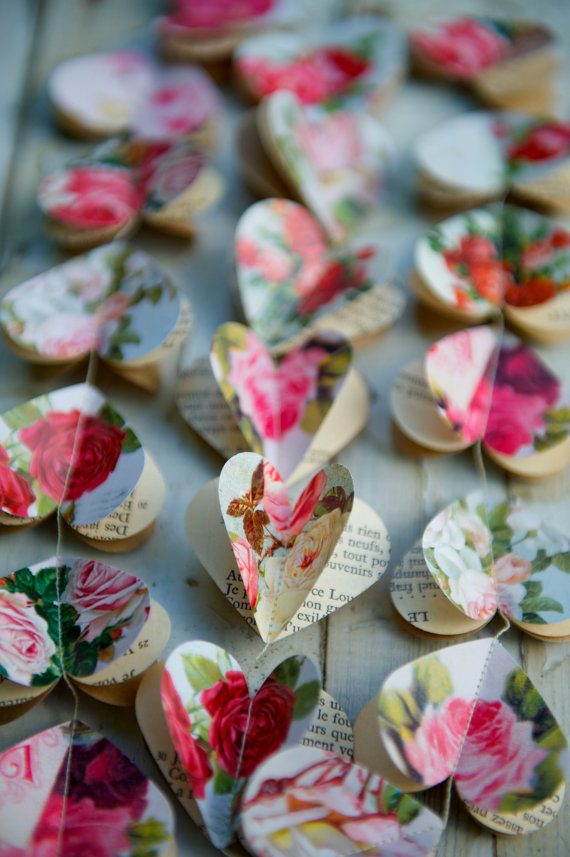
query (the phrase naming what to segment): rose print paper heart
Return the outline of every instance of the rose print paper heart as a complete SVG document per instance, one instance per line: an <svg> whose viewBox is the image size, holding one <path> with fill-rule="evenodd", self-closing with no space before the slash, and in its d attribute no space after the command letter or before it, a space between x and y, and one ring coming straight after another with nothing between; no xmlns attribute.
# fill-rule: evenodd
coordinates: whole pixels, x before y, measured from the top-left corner
<svg viewBox="0 0 570 857"><path fill-rule="evenodd" d="M364 107L375 113L383 107L402 75L405 62L405 46L402 31L389 20L378 16L354 16L331 24L311 41L296 34L284 32L263 35L242 42L234 54L234 71L241 86L250 98L258 101L278 90L290 90L305 104L323 103L332 106Z"/></svg>
<svg viewBox="0 0 570 857"><path fill-rule="evenodd" d="M188 778L210 838L217 847L223 848L231 841L239 824L241 797L245 783L261 762L277 749L294 744L303 736L318 706L321 683L317 667L304 656L291 656L277 667L252 697L245 676L236 660L227 652L211 643L193 641L178 647L167 659L161 681L161 697L167 724L175 747Z"/></svg>
<svg viewBox="0 0 570 857"><path fill-rule="evenodd" d="M530 680L501 644L489 639L450 647L436 654L423 657L393 672L384 683L377 701L381 737L392 763L413 788L421 789L442 781L452 774L460 797L475 819L493 830L512 835L534 832L556 816L564 793L567 741L548 707Z"/></svg>
<svg viewBox="0 0 570 857"><path fill-rule="evenodd" d="M451 317L468 323L488 319L502 306L506 321L529 336L548 343L570 335L567 309L570 304L570 233L555 222L536 213L511 205L497 205L460 214L440 223L416 244L412 284L420 300L432 308Z"/></svg>
<svg viewBox="0 0 570 857"><path fill-rule="evenodd" d="M303 602L289 620L276 639L281 639L323 619L364 592L381 578L388 566L390 555L390 539L384 523L373 509L355 496L353 508L329 560L322 570L313 588L308 591ZM246 560L253 555L244 550L240 551L239 559L232 549L220 511L218 480L211 480L195 495L188 507L185 520L187 537L202 564L220 590L249 625L259 632L255 613L248 596L257 578L250 579ZM246 573L244 578L240 572L242 565Z"/></svg>
<svg viewBox="0 0 570 857"><path fill-rule="evenodd" d="M221 471L219 482L220 507L235 557L260 634L266 642L274 641L285 627L312 590L331 556L352 510L354 493L351 476L344 466L333 464L321 470L311 479L292 508L283 479L271 463L252 453L243 453L230 459Z"/></svg>
<svg viewBox="0 0 570 857"><path fill-rule="evenodd" d="M272 347L304 331L314 333L316 329L336 330L354 343L375 335L393 323L404 309L403 295L389 283L392 272L392 261L386 248L375 242L354 242L342 251L335 251L315 218L302 205L283 199L272 199L259 202L249 208L239 220L236 231L236 267L240 298L246 319L258 336Z"/></svg>
<svg viewBox="0 0 570 857"><path fill-rule="evenodd" d="M33 853L95 854L107 857L120 854L129 857L149 852L161 857L173 857L176 851L174 836L174 819L168 803L156 787L120 749L99 733L79 721L68 721L32 736L0 754L0 851L13 857L24 857Z"/></svg>
<svg viewBox="0 0 570 857"><path fill-rule="evenodd" d="M211 349L211 362L213 373L241 431L251 449L270 458L288 477L303 457L313 438L327 415L352 363L352 350L348 342L339 334L325 333L314 336L275 359L254 332L239 323L230 322L220 326L214 336Z"/></svg>
<svg viewBox="0 0 570 857"><path fill-rule="evenodd" d="M151 602L148 590L141 580L126 572L102 562L75 557L54 557L0 578L0 693L3 715L17 716L23 702L36 698L36 694L53 688L61 676L67 676L90 693L115 704L132 704L139 677L156 658L168 639L169 621L163 609L155 602Z"/></svg>
<svg viewBox="0 0 570 857"><path fill-rule="evenodd" d="M48 79L48 92L58 120L65 131L81 137L111 136L130 131L135 137L149 139L166 139L191 136L204 145L213 143L213 125L221 107L220 95L210 77L198 67L167 67L158 63L145 53L131 50L90 54L72 58L58 65Z"/></svg>
<svg viewBox="0 0 570 857"><path fill-rule="evenodd" d="M68 261L16 286L5 295L0 304L0 323L10 346L20 355L35 363L64 364L83 359L94 350L120 373L148 388L155 389L160 380L160 362L183 342L190 328L192 317L189 303L179 293L171 278L151 257L123 242L115 242Z"/></svg>
<svg viewBox="0 0 570 857"><path fill-rule="evenodd" d="M105 549L127 549L150 535L153 524L164 499L164 482L151 457L146 455L135 433L106 401L98 390L88 384L79 384L43 395L4 413L0 418L0 522L6 525L24 525L36 523L58 510L66 521L80 534ZM120 526L112 519L118 511L126 513Z"/></svg>
<svg viewBox="0 0 570 857"><path fill-rule="evenodd" d="M365 113L356 113L346 110L327 111L316 105L304 106L292 92L279 91L264 99L257 112L258 133L267 154L287 183L317 217L333 241L343 242L358 223L378 202L382 182L392 151L392 144L386 132L377 120Z"/></svg>
<svg viewBox="0 0 570 857"><path fill-rule="evenodd" d="M369 853L384 856L412 854L416 857L429 857L433 855L443 829L441 819L412 797L401 792L384 779L362 766L322 749L299 747L277 753L262 764L250 779L245 791L242 820L245 840L249 849L259 857L308 857L320 851L332 857Z"/></svg>

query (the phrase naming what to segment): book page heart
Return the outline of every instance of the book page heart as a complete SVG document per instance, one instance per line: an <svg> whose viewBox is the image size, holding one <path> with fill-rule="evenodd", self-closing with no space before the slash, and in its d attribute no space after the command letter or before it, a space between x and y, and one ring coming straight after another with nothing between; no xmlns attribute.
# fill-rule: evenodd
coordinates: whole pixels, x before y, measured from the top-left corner
<svg viewBox="0 0 570 857"><path fill-rule="evenodd" d="M69 721L45 730L22 741L0 754L0 852L18 857L35 853L49 853L72 854L119 854L129 857L151 853L159 857L174 857L176 851L173 814L168 803L157 788L119 748L99 733L79 721Z"/></svg>
<svg viewBox="0 0 570 857"><path fill-rule="evenodd" d="M33 362L48 364L67 364L83 359L94 350L120 374L152 391L160 381L160 365L170 353L179 350L191 327L192 313L189 303L179 292L167 272L147 254L122 242L114 242L65 262L14 287L3 297L0 306L0 324L9 344L17 354Z"/></svg>
<svg viewBox="0 0 570 857"><path fill-rule="evenodd" d="M258 101L278 90L290 90L305 104L321 103L330 106L344 106L363 107L375 113L384 106L403 74L406 49L402 31L386 17L361 15L330 23L312 40L297 34L285 32L267 34L243 41L233 55L234 72L241 87L250 98Z"/></svg>
<svg viewBox="0 0 570 857"><path fill-rule="evenodd" d="M564 794L567 759L567 741L549 708L529 678L499 642L488 639L453 646L416 660L390 674L383 684L379 696L372 704L377 706L381 738L390 764L409 788L424 789L453 776L459 796L469 812L477 821L495 831L511 835L531 833L541 828L556 816Z"/></svg>
<svg viewBox="0 0 570 857"><path fill-rule="evenodd" d="M288 477L305 454L328 412L352 364L352 350L348 342L340 335L331 333L318 334L275 358L253 331L235 322L229 322L218 328L212 340L211 361L213 373L238 425L249 446L254 452L265 455Z"/></svg>
<svg viewBox="0 0 570 857"><path fill-rule="evenodd" d="M318 222L308 210L294 202L282 199L272 199L259 202L247 209L238 222L236 230L236 269L240 300L247 321L258 336L271 347L303 332L307 335L318 330L336 330L354 344L376 335L395 321L404 310L404 296L390 281L393 271L393 262L387 249L376 241L353 242L341 251L335 250Z"/></svg>
<svg viewBox="0 0 570 857"><path fill-rule="evenodd" d="M431 857L442 835L442 820L411 796L403 793L369 769L322 749L297 747L279 752L263 762L250 779L245 791L242 818L244 836L248 849L260 857L308 857L320 852L333 857L361 854L392 855L412 854L416 857Z"/></svg>
<svg viewBox="0 0 570 857"><path fill-rule="evenodd" d="M88 384L79 384L42 395L0 415L0 524L18 526L37 523L57 510L78 534L101 549L126 550L138 545L150 535L164 499L165 489L161 474L151 458L143 449L134 431L108 403L97 389Z"/></svg>
<svg viewBox="0 0 570 857"><path fill-rule="evenodd" d="M428 201L435 205L460 208L502 198L509 188L522 201L554 210L568 211L570 207L568 188L570 179L570 125L562 121L541 119L522 113L480 111L457 116L420 135L416 141L414 152L421 189Z"/></svg>
<svg viewBox="0 0 570 857"><path fill-rule="evenodd" d="M44 692L52 689L62 676L67 676L87 692L105 701L120 705L132 704L140 676L154 662L168 640L170 624L168 616L160 605L150 599L148 589L141 580L131 574L102 562L76 557L53 557L0 578L0 613L2 629L0 647L0 692L2 718L17 716Z"/></svg>
<svg viewBox="0 0 570 857"><path fill-rule="evenodd" d="M440 223L416 243L412 285L419 298L430 307L452 318L468 323L485 320L496 313L498 307L502 307L507 322L528 336L543 342L554 342L570 335L570 233L555 222L536 213L511 205L497 205L460 214Z"/></svg>
<svg viewBox="0 0 570 857"><path fill-rule="evenodd" d="M353 509L339 536L332 554L322 569L312 588L308 588L302 602L275 638L281 639L324 618L365 591L380 579L388 566L390 555L390 539L384 523L373 509L361 500L355 497ZM249 625L260 634L262 629L256 625L260 602L259 590L266 585L256 572L255 556L244 536L238 537L234 553L221 519L217 479L205 485L193 498L187 509L185 522L187 536L200 561L219 588ZM299 584L303 589L308 585L315 569L322 561L322 556L312 554L310 548L322 550L320 540L308 542L306 538L298 542L297 554L301 562L306 561ZM286 592L281 606L286 607L297 595L294 590ZM287 493L284 487L279 489L286 510ZM303 546L309 548L308 554L299 555ZM269 488L275 491L281 484L272 485L268 479ZM261 615L261 621L267 625L267 616ZM322 522L315 530L318 537ZM235 531L235 521L229 525ZM253 609L250 597L258 610Z"/></svg>
<svg viewBox="0 0 570 857"><path fill-rule="evenodd" d="M321 682L318 669L307 657L295 655L282 662L252 696L245 676L236 660L226 651L211 643L192 641L181 645L167 658L161 680L162 705L170 734L211 840L216 847L222 848L230 843L240 822L241 797L247 779L264 759L282 747L297 743L308 728L319 705Z"/></svg>
<svg viewBox="0 0 570 857"><path fill-rule="evenodd" d="M257 125L259 137L267 154L295 195L300 198L317 217L333 241L344 242L357 224L378 203L382 183L392 152L392 143L387 133L377 120L368 114L339 109L330 111L316 105L303 105L292 92L278 91L264 99L257 110Z"/></svg>
<svg viewBox="0 0 570 857"><path fill-rule="evenodd" d="M191 136L203 145L213 144L213 124L221 109L220 94L209 76L200 67L170 67L162 65L145 53L133 50L123 50L89 54L66 60L55 68L48 80L48 92L57 119L65 131L81 137L101 137L130 132L136 137L148 139L166 139Z"/></svg>
<svg viewBox="0 0 570 857"><path fill-rule="evenodd" d="M37 196L38 204L46 216L48 231L62 247L80 250L106 243L119 234L123 237L133 232L141 220L160 231L186 238L193 234L192 216L213 204L221 195L223 188L222 180L209 165L204 151L192 140L156 141L116 138L100 145L87 154L72 161L62 169L45 178L39 185Z"/></svg>

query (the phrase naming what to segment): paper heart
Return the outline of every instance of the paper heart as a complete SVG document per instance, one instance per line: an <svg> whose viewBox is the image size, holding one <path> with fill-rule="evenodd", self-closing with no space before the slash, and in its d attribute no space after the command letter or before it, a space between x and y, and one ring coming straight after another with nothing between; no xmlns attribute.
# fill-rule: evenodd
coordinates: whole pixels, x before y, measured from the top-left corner
<svg viewBox="0 0 570 857"><path fill-rule="evenodd" d="M276 637L281 639L323 619L367 590L380 579L388 566L390 554L390 539L385 525L373 509L355 497L353 510L337 542L333 553L312 589L308 591L304 601ZM249 576L243 578L220 515L220 503L218 497L218 480L213 480L205 485L194 497L188 507L185 520L187 536L200 561L221 591L249 625L259 632L255 613L248 598ZM240 558L252 556L243 549ZM255 577L250 584L255 585Z"/></svg>
<svg viewBox="0 0 570 857"><path fill-rule="evenodd" d="M541 638L560 639L570 634L570 594L568 590L566 569L570 567L570 547L567 539L518 504L505 501L486 506L482 493L478 492L453 503L437 515L427 526L422 541L425 562L445 597L461 612L482 624L490 620L498 608L516 625ZM445 634L445 628L432 627L432 632Z"/></svg>
<svg viewBox="0 0 570 857"><path fill-rule="evenodd" d="M252 450L268 457L288 477L303 457L328 413L351 366L352 350L348 342L338 334L323 333L306 340L275 359L254 332L240 324L229 322L219 327L212 340L211 361L213 373L242 433Z"/></svg>
<svg viewBox="0 0 570 857"><path fill-rule="evenodd" d="M386 132L377 120L365 113L354 113L347 110L328 111L316 105L304 106L292 92L278 91L264 99L258 110L258 130L265 150L306 205L318 218L333 240L340 242L346 239L357 223L377 203L381 184L392 150L392 144Z"/></svg>
<svg viewBox="0 0 570 857"><path fill-rule="evenodd" d="M207 129L221 109L220 94L210 78L200 67L168 67L155 62L147 53L131 50L90 54L72 58L58 65L48 79L48 90L51 101L64 128L82 136L109 136L130 131L137 137L149 139L165 139L193 135L205 142L211 134Z"/></svg>
<svg viewBox="0 0 570 857"><path fill-rule="evenodd" d="M99 733L79 721L69 721L36 734L0 754L0 852L16 857L39 853L80 854L96 853L134 857L143 853L152 853L160 857L173 857L175 851L173 815L169 805L157 788L119 748Z"/></svg>
<svg viewBox="0 0 570 857"><path fill-rule="evenodd" d="M518 198L554 209L568 210L567 177L570 167L570 125L559 120L543 120L524 113L480 111L458 116L420 135L415 146L415 159L426 194L438 204L458 206L502 198L509 187Z"/></svg>
<svg viewBox="0 0 570 857"><path fill-rule="evenodd" d="M534 338L550 341L567 336L570 331L565 309L569 303L568 288L570 284L570 233L555 222L536 213L511 205L496 205L458 215L440 223L415 245L415 271L418 295L432 307L462 320L485 320L502 305L507 320Z"/></svg>
<svg viewBox="0 0 570 857"><path fill-rule="evenodd" d="M370 770L324 750L299 747L277 753L259 767L246 787L242 820L245 840L249 849L259 857L293 856L306 857L321 852L333 857L360 854L381 855L385 857L408 854L420 857L433 855L443 829L441 819L412 797L403 793Z"/></svg>
<svg viewBox="0 0 570 857"><path fill-rule="evenodd" d="M148 141L116 138L98 146L86 155L73 161L61 170L45 178L39 186L37 197L39 206L48 218L48 226L55 239L63 246L84 248L104 243L120 233L132 232L141 218L149 225L183 237L191 236L190 216L211 205L221 194L222 187L220 178L207 164L207 158L202 149L191 140L167 141Z"/></svg>
<svg viewBox="0 0 570 857"><path fill-rule="evenodd" d="M253 204L241 217L236 228L236 269L241 302L248 322L257 335L272 347L307 329L314 333L315 327L337 330L353 342L377 333L394 322L404 308L403 295L386 281L390 279L392 266L388 251L377 242L353 243L342 251L335 251L315 218L302 205L283 199L270 199Z"/></svg>
<svg viewBox="0 0 570 857"><path fill-rule="evenodd" d="M234 69L240 82L250 96L258 100L278 90L292 91L304 104L321 103L337 106L342 105L364 106L373 111L383 106L389 94L402 74L405 61L405 45L401 30L389 20L378 16L354 16L331 24L312 39L288 32L267 34L242 42L234 54Z"/></svg>
<svg viewBox="0 0 570 857"><path fill-rule="evenodd" d="M496 831L509 834L528 833L543 826L557 814L564 790L567 742L551 712L531 681L499 642L488 639L454 646L416 660L390 674L383 685L377 702L381 737L392 762L413 788L425 788L453 776L460 797L476 820Z"/></svg>
<svg viewBox="0 0 570 857"><path fill-rule="evenodd" d="M89 384L79 384L43 395L0 415L0 516L2 523L14 525L36 523L57 510L74 529L88 540L104 540L98 545L104 547L103 541L121 539L142 538L149 535L164 498L164 484L156 465L143 449L136 435L121 416L108 404L101 393ZM125 513L122 522L112 520L118 509ZM140 486L139 504L131 502Z"/></svg>
<svg viewBox="0 0 570 857"><path fill-rule="evenodd" d="M180 294L167 272L147 254L122 242L115 242L68 261L32 278L11 289L0 302L0 323L10 345L21 355L34 362L51 363L67 363L83 358L94 350L106 361L144 386L151 386L158 362L183 341L191 325L192 315L188 302Z"/></svg>
<svg viewBox="0 0 570 857"><path fill-rule="evenodd" d="M261 636L267 642L274 641L309 595L331 557L352 509L354 497L352 480L348 470L341 465L329 465L314 476L292 507L282 478L271 463L252 453L242 453L229 460L221 471L219 482L219 495L221 511L250 604Z"/></svg>
<svg viewBox="0 0 570 857"><path fill-rule="evenodd" d="M305 732L318 706L321 685L319 673L313 662L302 656L293 656L282 662L264 682L255 695L251 696L245 676L236 660L226 651L210 643L195 641L181 644L167 659L161 681L162 705L172 740L188 778L210 838L221 849L230 842L239 824L241 797L246 780L266 757L279 748L296 743Z"/></svg>

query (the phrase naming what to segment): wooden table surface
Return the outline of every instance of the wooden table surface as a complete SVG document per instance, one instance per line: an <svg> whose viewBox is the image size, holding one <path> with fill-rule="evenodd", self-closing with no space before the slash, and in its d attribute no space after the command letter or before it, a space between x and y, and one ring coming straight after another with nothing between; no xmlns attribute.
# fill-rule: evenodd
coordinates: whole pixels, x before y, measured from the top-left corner
<svg viewBox="0 0 570 857"><path fill-rule="evenodd" d="M428 519L452 500L480 486L482 479L472 451L452 457L408 458L395 451L388 407L389 388L400 367L422 353L451 327L418 311L407 282L413 242L437 218L416 205L409 147L416 134L443 119L474 106L466 94L432 85L408 81L386 111L383 121L397 143L397 165L383 206L369 226L380 230L399 255L398 272L409 301L403 318L374 344L358 350L357 365L370 387L374 405L369 427L337 458L352 471L357 494L379 512L391 535L392 563L382 582L322 623L272 646L264 659L273 663L295 650L319 658L327 688L353 719L378 690L385 676L404 662L447 645L412 635L397 622L388 595L389 576L398 561L420 536ZM64 137L53 124L45 88L48 73L63 59L98 49L154 43L150 21L161 5L155 0L0 0L0 122L0 181L2 216L0 223L0 292L64 259L44 232L34 193L39 180L84 146ZM177 413L173 403L174 380L154 397L99 369L95 382L133 425L165 475L169 494L154 534L142 549L120 556L116 564L141 576L172 616L172 634L166 653L188 638L203 638L230 648L245 668L262 655L263 643L238 617L202 569L183 532L184 511L194 492L219 473L223 461L191 432ZM237 217L254 201L241 182L235 156L235 127L244 107L227 88L226 110L216 159L229 187L218 206L200 218L197 238L190 244L141 231L133 241L170 268L195 308L196 324L183 358L183 366L206 352L217 325L236 316L230 289L233 237ZM570 814L566 808L546 830L525 838L495 837L471 820L454 797L438 857L566 857L570 850ZM570 699L568 663L570 643L545 644L510 630L502 640L540 689L566 733L570 735ZM559 528L569 530L570 480L568 471L554 480L534 485L506 477L486 460L489 487L518 497ZM120 745L166 792L166 787L146 750L132 710L113 708L81 696L78 715ZM34 372L0 343L0 411L40 394L84 379L85 366L58 375ZM2 535L0 573L8 572L55 554L58 532L52 520L30 530ZM0 749L73 715L73 698L62 685L34 710L0 729ZM204 856L217 853L176 806L178 854ZM542 0L540 16L560 29L569 57L570 5L565 0ZM559 373L569 374L569 345L537 349ZM97 556L66 529L60 553ZM497 2L485 6L506 14L537 9L537 3ZM568 117L568 93L561 92L561 108ZM437 11L454 10L457 4L437 2ZM397 8L409 17L413 5L407 0ZM494 634L500 626L491 624L480 635Z"/></svg>

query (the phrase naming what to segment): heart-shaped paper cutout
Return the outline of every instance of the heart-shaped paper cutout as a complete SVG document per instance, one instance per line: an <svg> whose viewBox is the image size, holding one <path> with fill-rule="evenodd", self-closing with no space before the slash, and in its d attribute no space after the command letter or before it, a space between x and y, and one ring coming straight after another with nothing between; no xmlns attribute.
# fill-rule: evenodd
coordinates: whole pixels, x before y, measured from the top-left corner
<svg viewBox="0 0 570 857"><path fill-rule="evenodd" d="M168 803L157 788L120 749L99 733L79 721L69 721L36 734L0 754L0 852L15 857L43 853L124 855L128 857L151 853L159 857L173 857L175 851L173 815Z"/></svg>
<svg viewBox="0 0 570 857"><path fill-rule="evenodd" d="M443 221L417 242L415 252L415 271L420 280L420 297L428 290L427 300L430 306L465 320L488 318L503 302L506 318L534 337L542 332L543 337L560 338L570 333L570 326L564 312L569 303L568 290L570 286L570 233L554 222L536 213L511 205L469 211Z"/></svg>
<svg viewBox="0 0 570 857"><path fill-rule="evenodd" d="M245 790L242 820L245 840L249 849L259 857L308 857L317 853L325 853L330 857L347 857L358 854L372 854L387 857L412 854L416 857L431 857L442 834L442 820L412 797L399 791L387 781L363 767L322 749L299 747L279 752L263 763L253 775Z"/></svg>
<svg viewBox="0 0 570 857"><path fill-rule="evenodd" d="M338 334L323 333L306 340L275 359L253 331L235 322L230 322L221 326L214 335L211 350L211 362L213 373L242 433L252 450L269 458L286 476L290 475L304 455L326 416L351 366L352 350L348 342Z"/></svg>
<svg viewBox="0 0 570 857"><path fill-rule="evenodd" d="M276 638L281 639L323 619L364 592L380 579L388 565L390 554L390 539L384 523L372 508L356 497L351 515L338 539L335 550L303 602ZM240 567L227 536L224 523L219 514L218 481L214 480L205 485L193 498L186 512L186 533L200 561L221 591L249 625L257 630L255 613L251 607L244 580L240 574Z"/></svg>
<svg viewBox="0 0 570 857"><path fill-rule="evenodd" d="M570 124L557 120L544 120L521 113L481 111L468 113L451 119L421 135L416 142L415 157L426 195L432 197L434 202L458 206L502 198L509 186L517 196L534 203L561 210L568 210L567 176L570 169Z"/></svg>
<svg viewBox="0 0 570 857"><path fill-rule="evenodd" d="M551 820L557 813L564 790L567 742L548 707L528 677L499 642L487 639L454 646L412 662L390 674L383 685L378 700L381 736L392 762L414 788L425 788L453 776L460 796L473 816L491 829L511 834L531 832ZM538 826L536 812L547 805L540 815L544 822Z"/></svg>
<svg viewBox="0 0 570 857"><path fill-rule="evenodd" d="M197 134L202 142L207 139L206 127L220 111L221 103L219 94L210 77L199 67L164 67L143 52L126 50L84 55L67 60L56 67L48 81L48 91L58 118L65 128L83 136L110 136L129 131L135 136L150 139L167 139Z"/></svg>
<svg viewBox="0 0 570 857"><path fill-rule="evenodd" d="M392 266L388 251L378 243L353 244L339 252L332 248L324 232L312 214L301 205L284 199L262 200L248 208L239 220L236 230L236 267L241 303L248 322L257 335L269 345L274 346L308 328L312 332L317 327L337 330L352 342L373 335L393 323L404 309L403 295L388 283Z"/></svg>
<svg viewBox="0 0 570 857"><path fill-rule="evenodd" d="M361 218L377 203L381 184L392 149L392 144L386 132L377 120L365 113L354 113L347 110L328 111L316 105L304 106L292 92L278 91L265 99L258 109L258 130L265 149L295 191L318 218L332 239L339 242L345 240Z"/></svg>
<svg viewBox="0 0 570 857"><path fill-rule="evenodd" d="M354 496L352 479L347 469L337 464L329 465L314 476L292 508L284 482L273 465L253 453L242 453L229 460L221 471L219 482L220 509L261 637L268 642L275 640L308 596L331 557L352 509Z"/></svg>
<svg viewBox="0 0 570 857"><path fill-rule="evenodd" d="M8 341L18 353L35 362L66 363L83 358L93 350L120 370L123 366L129 371L153 366L174 347L181 344L191 325L191 311L186 299L179 294L171 278L161 266L145 253L122 242L115 242L63 263L16 286L5 295L0 305L0 322Z"/></svg>
<svg viewBox="0 0 570 857"><path fill-rule="evenodd" d="M453 503L437 515L425 529L422 544L426 563L442 591L454 606L470 618L482 622L490 620L498 607L515 624L536 636L552 639L570 635L570 591L568 587L567 570L570 566L570 545L565 537L518 504L506 501L486 507L482 494L478 492Z"/></svg>
<svg viewBox="0 0 570 857"><path fill-rule="evenodd" d="M378 16L356 16L331 24L311 40L296 34L283 32L264 35L242 42L234 55L234 69L242 86L249 95L258 101L278 90L292 91L304 104L325 103L330 106L348 105L368 108L373 112L385 104L387 97L402 74L405 58L405 45L401 30L389 20Z"/></svg>
<svg viewBox="0 0 570 857"><path fill-rule="evenodd" d="M246 780L266 757L282 747L297 743L309 725L318 706L321 685L319 672L313 662L302 656L293 656L282 662L264 682L255 695L251 698L246 679L236 660L226 651L210 643L194 641L180 645L167 659L161 681L162 702L168 728L212 842L221 849L230 842L239 824L241 797Z"/></svg>

